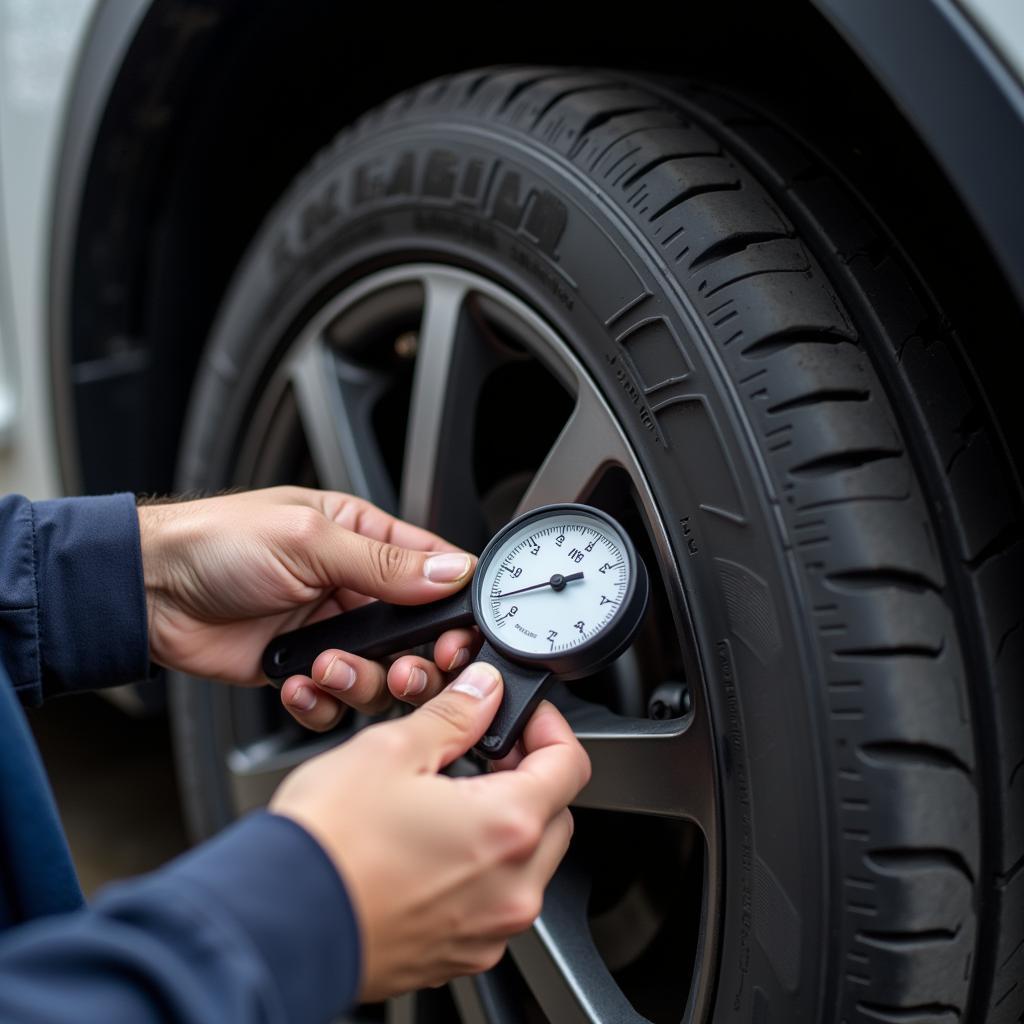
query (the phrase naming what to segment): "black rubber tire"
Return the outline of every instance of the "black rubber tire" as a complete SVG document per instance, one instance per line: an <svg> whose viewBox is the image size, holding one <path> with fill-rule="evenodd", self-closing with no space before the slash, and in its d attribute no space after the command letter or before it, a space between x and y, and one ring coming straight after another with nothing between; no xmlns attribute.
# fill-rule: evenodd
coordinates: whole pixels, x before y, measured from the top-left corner
<svg viewBox="0 0 1024 1024"><path fill-rule="evenodd" d="M576 349L612 405L645 467L671 531L704 661L717 734L725 854L724 903L715 1021L1018 1021L1024 1008L1024 735L1021 496L949 327L890 240L829 169L771 119L730 97L609 72L506 68L459 74L402 94L342 134L274 209L235 279L214 332L196 389L182 461L182 486L214 487L230 482L233 447L261 378L310 304L354 277L399 259L441 259L499 278L543 313ZM190 801L209 828L220 822L201 693L191 686L177 694Z"/></svg>

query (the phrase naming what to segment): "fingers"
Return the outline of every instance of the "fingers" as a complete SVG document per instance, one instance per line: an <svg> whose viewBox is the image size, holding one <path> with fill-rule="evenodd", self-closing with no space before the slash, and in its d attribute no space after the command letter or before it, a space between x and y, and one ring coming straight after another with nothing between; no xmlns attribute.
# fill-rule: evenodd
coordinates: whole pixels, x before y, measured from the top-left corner
<svg viewBox="0 0 1024 1024"><path fill-rule="evenodd" d="M377 714L387 709L391 703L391 697L386 688L386 671L380 664L337 649L329 649L322 652L314 661L311 674L314 683L321 691L366 714Z"/></svg>
<svg viewBox="0 0 1024 1024"><path fill-rule="evenodd" d="M548 883L567 852L574 832L574 822L572 814L568 808L564 808L550 821L534 855L527 864L526 873L529 878L543 889Z"/></svg>
<svg viewBox="0 0 1024 1024"><path fill-rule="evenodd" d="M319 502L325 516L347 529L375 540L421 551L459 551L456 547L430 531L392 516L366 500L335 492L311 492Z"/></svg>
<svg viewBox="0 0 1024 1024"><path fill-rule="evenodd" d="M549 702L543 701L528 722L521 739L523 754L509 771L493 773L480 780L486 784L507 788L547 821L572 802L591 777L589 758L561 713ZM510 755L512 763L517 759Z"/></svg>
<svg viewBox="0 0 1024 1024"><path fill-rule="evenodd" d="M448 682L448 673L464 668L479 648L481 641L479 634L470 628L447 631L435 644L433 661L413 655L402 656L393 663L387 674L387 685L392 695L399 699L418 705L436 696Z"/></svg>
<svg viewBox="0 0 1024 1024"><path fill-rule="evenodd" d="M326 523L322 537L314 544L307 544L299 554L314 570L322 586L343 587L396 604L415 604L433 601L459 590L468 580L475 565L475 557L463 552L418 550L364 536L333 523Z"/></svg>
<svg viewBox="0 0 1024 1024"><path fill-rule="evenodd" d="M340 720L346 706L366 714L378 714L386 710L393 697L419 706L439 694L449 682L448 674L439 665L462 667L477 650L481 642L478 632L470 629L457 629L444 634L435 646L435 658L445 659L437 663L411 654L398 658L387 671L379 664L337 649L330 649L321 653L312 666L312 677L296 676L282 687L282 701L286 709L303 726L318 731L330 729Z"/></svg>
<svg viewBox="0 0 1024 1024"><path fill-rule="evenodd" d="M286 680L281 689L281 701L286 710L303 726L313 731L322 732L331 729L339 722L345 711L345 705L329 695L323 693L317 689L310 678L305 676L293 676Z"/></svg>
<svg viewBox="0 0 1024 1024"><path fill-rule="evenodd" d="M513 769L520 763L525 755L522 746L521 738L505 757L488 762L488 769L492 772L501 772Z"/></svg>
<svg viewBox="0 0 1024 1024"><path fill-rule="evenodd" d="M439 668L447 672L457 671L465 667L480 648L482 641L480 633L474 629L454 629L443 633L436 642L433 653L434 661Z"/></svg>
<svg viewBox="0 0 1024 1024"><path fill-rule="evenodd" d="M510 921L502 931L506 937L525 930L529 927L540 913L544 891L568 851L574 830L574 822L571 812L564 807L546 826L535 849L525 862L515 867L507 879L506 886L509 891L523 893L521 903L526 906L532 905L536 913L523 915L518 921Z"/></svg>
<svg viewBox="0 0 1024 1024"><path fill-rule="evenodd" d="M402 730L402 734L409 745L413 761L419 770L435 773L466 752L479 741L495 716L501 698L502 680L497 670L489 664L477 662L472 664L449 686L437 696L400 721L393 724L393 728Z"/></svg>
<svg viewBox="0 0 1024 1024"><path fill-rule="evenodd" d="M539 839L526 855L504 866L495 880L497 889L503 893L503 899L498 902L498 914L476 941L490 941L507 938L524 931L531 926L542 909L543 893L569 848L574 829L573 817L568 809L563 809L538 833Z"/></svg>
<svg viewBox="0 0 1024 1024"><path fill-rule="evenodd" d="M321 653L313 663L311 677L295 676L285 682L281 690L282 702L291 715L305 727L318 731L324 731L334 726L340 719L346 706L367 714L379 714L390 706L392 698L386 687L386 674L384 668L376 663L339 650L330 649Z"/></svg>
<svg viewBox="0 0 1024 1024"><path fill-rule="evenodd" d="M432 661L417 656L407 655L397 659L387 671L387 687L391 695L396 698L415 705L421 705L439 694L447 684L448 678Z"/></svg>

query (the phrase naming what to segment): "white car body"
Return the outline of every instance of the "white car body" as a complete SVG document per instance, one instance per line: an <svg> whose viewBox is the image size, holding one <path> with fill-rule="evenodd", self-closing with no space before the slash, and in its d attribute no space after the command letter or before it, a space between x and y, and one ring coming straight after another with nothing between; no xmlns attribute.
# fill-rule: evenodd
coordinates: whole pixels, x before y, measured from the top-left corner
<svg viewBox="0 0 1024 1024"><path fill-rule="evenodd" d="M35 499L57 496L61 491L53 433L47 361L45 297L51 196L67 94L73 79L76 55L82 43L96 0L0 0L0 493L19 492Z"/></svg>

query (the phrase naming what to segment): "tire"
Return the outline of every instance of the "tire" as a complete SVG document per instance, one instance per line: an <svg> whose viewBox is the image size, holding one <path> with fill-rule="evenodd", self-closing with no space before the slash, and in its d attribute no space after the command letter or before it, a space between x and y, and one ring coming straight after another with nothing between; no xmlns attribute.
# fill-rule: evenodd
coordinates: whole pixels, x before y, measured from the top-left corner
<svg viewBox="0 0 1024 1024"><path fill-rule="evenodd" d="M951 329L893 242L828 167L769 117L734 97L618 73L550 68L502 68L459 74L402 94L345 131L303 174L269 217L238 271L212 334L189 412L179 483L190 490L236 484L244 437L265 383L305 320L331 295L382 268L419 261L463 269L504 287L552 326L584 366L635 455L664 528L667 546L657 557L668 591L678 588L699 678L690 681L710 731L704 944L690 980L690 1011L713 1021L1016 1022L1024 1011L1024 738L1020 491ZM175 720L186 800L198 833L213 831L232 816L209 689L188 680L175 689ZM497 442L490 458L509 457Z"/></svg>

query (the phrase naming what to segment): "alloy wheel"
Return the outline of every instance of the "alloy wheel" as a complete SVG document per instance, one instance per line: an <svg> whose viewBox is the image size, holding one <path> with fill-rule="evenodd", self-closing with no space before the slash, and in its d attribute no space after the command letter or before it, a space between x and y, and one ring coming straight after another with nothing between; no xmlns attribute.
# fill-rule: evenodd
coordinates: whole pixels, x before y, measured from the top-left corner
<svg viewBox="0 0 1024 1024"><path fill-rule="evenodd" d="M510 956L492 973L454 982L447 993L413 993L390 1002L384 1015L389 1024L420 1024L451 1019L453 1007L464 1022L701 1020L709 1005L715 946L719 848L713 748L704 685L680 579L657 506L643 471L608 405L565 339L517 297L491 280L441 263L395 266L362 279L325 303L297 334L266 381L238 449L236 483L247 487L296 482L356 493L475 551L511 515L547 502L589 500L622 518L645 557L654 582L653 607L635 645L601 676L560 688L554 696L593 760L593 779L576 802L577 831L570 854L546 892L543 912L533 927L510 944ZM286 771L369 723L370 719L351 713L333 733L310 739L282 713L273 694L226 690L214 696L216 726L227 768L227 813L235 815L265 802ZM454 771L481 770L464 758Z"/></svg>

